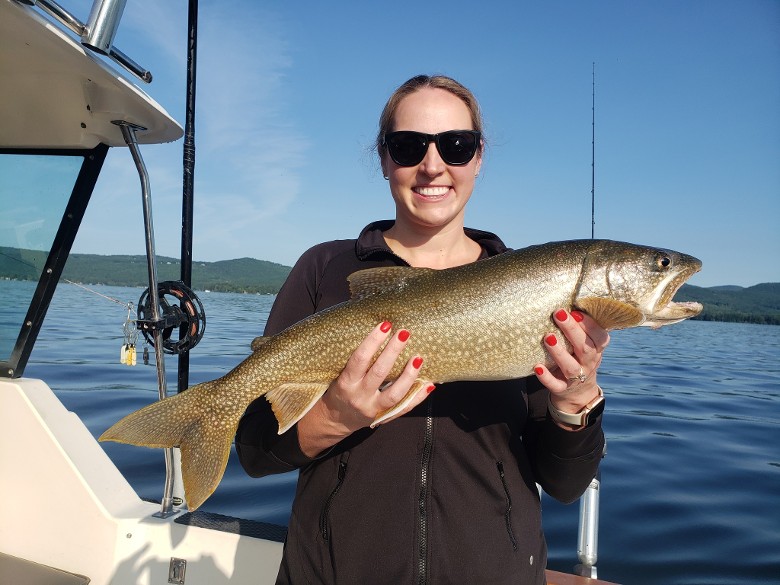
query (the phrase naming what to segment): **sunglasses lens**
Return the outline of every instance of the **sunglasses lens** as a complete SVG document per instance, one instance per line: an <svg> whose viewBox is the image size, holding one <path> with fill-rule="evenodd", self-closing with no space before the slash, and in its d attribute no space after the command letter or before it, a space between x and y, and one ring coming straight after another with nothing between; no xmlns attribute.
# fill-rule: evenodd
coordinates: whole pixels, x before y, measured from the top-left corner
<svg viewBox="0 0 780 585"><path fill-rule="evenodd" d="M401 166L413 166L419 164L423 159L427 150L428 144L426 135L417 132L407 131L400 131L386 135L387 146L391 157L395 163Z"/></svg>
<svg viewBox="0 0 780 585"><path fill-rule="evenodd" d="M445 163L452 165L462 165L468 163L474 156L476 152L479 138L479 134L475 132L459 131L450 131L438 134L438 145L440 154Z"/></svg>
<svg viewBox="0 0 780 585"><path fill-rule="evenodd" d="M385 137L385 142L392 160L400 166L414 166L420 163L424 158L428 149L429 141L435 140L440 156L445 163L451 165L463 165L469 162L474 156L477 150L481 134L477 131L453 130L434 135L430 135L413 131L401 131L389 133Z"/></svg>

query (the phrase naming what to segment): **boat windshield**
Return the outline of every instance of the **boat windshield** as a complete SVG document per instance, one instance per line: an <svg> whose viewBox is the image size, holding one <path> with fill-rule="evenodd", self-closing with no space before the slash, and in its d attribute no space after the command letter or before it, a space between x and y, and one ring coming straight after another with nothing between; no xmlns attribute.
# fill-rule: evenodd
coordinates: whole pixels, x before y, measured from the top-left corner
<svg viewBox="0 0 780 585"><path fill-rule="evenodd" d="M94 161L95 151L83 150L79 151L0 152L0 283L0 363L3 367L0 376L15 377L20 375L60 275L94 183L92 179L84 194L84 168Z"/></svg>

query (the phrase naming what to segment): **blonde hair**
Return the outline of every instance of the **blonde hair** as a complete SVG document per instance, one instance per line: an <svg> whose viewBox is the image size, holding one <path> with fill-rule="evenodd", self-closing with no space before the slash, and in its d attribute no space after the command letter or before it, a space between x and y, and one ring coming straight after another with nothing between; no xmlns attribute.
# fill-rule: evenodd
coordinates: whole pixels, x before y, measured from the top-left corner
<svg viewBox="0 0 780 585"><path fill-rule="evenodd" d="M399 86L386 103L379 120L379 127L375 146L382 161L387 150L383 144L384 135L393 131L395 114L400 103L405 97L424 88L430 88L446 90L463 101L470 113L473 129L483 134L483 121L479 105L476 98L470 90L452 78L441 75L430 76L426 75L417 75ZM479 149L481 153L484 149L484 143L480 142Z"/></svg>

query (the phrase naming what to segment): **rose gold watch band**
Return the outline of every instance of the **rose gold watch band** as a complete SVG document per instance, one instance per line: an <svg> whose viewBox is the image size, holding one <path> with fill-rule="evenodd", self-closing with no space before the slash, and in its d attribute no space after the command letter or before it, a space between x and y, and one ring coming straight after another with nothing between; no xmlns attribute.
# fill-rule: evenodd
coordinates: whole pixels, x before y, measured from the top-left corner
<svg viewBox="0 0 780 585"><path fill-rule="evenodd" d="M549 394L548 399L548 411L553 419L557 422L577 428L583 428L589 425L603 411L605 399L602 388L598 387L599 394L581 410L577 413L566 413L556 408L553 404Z"/></svg>

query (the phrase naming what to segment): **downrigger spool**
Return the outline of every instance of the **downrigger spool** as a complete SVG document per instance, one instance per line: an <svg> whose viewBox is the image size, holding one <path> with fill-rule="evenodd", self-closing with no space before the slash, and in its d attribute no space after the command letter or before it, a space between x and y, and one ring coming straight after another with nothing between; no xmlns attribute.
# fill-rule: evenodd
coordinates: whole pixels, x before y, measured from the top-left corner
<svg viewBox="0 0 780 585"><path fill-rule="evenodd" d="M164 281L158 283L158 290L160 314L160 321L154 321L149 292L148 288L143 292L138 302L137 311L137 326L148 343L154 346L154 332L162 329L163 349L164 353L179 355L189 351L201 340L205 331L206 321L205 313L202 303L193 290L180 281ZM178 339L173 338L174 329L179 330Z"/></svg>

